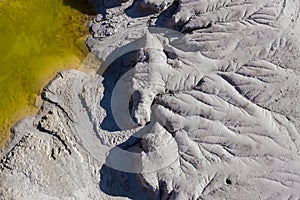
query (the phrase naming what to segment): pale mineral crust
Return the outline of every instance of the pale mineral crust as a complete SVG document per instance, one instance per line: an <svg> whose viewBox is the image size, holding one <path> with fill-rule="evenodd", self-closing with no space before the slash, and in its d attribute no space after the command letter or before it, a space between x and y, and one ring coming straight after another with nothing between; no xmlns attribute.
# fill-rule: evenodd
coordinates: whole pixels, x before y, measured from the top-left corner
<svg viewBox="0 0 300 200"><path fill-rule="evenodd" d="M95 74L91 70L86 73L74 70L60 72L44 89L42 94L43 104L36 116L27 117L14 126L12 141L1 151L0 180L0 199L184 199L278 199L295 200L300 198L300 38L300 24L298 20L300 1L295 0L124 0L94 2L99 14L88 24L91 34L85 43L100 64ZM86 69L91 59L90 55L84 64Z"/></svg>

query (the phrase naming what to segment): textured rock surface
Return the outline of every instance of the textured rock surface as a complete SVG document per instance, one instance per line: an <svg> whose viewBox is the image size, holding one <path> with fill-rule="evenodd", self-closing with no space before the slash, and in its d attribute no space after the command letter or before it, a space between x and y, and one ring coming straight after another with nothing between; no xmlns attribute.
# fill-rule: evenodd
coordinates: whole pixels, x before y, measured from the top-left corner
<svg viewBox="0 0 300 200"><path fill-rule="evenodd" d="M300 199L300 134L299 78L300 41L297 37L300 31L298 19L299 0L242 0L182 0L178 1L148 0L131 1L98 1L100 13L89 24L92 35L86 40L91 52L99 59L101 64L96 74L87 74L73 70L61 72L44 90L42 98L44 102L40 112L19 122L13 129L14 138L2 152L0 175L0 198L9 199L214 199Z"/></svg>

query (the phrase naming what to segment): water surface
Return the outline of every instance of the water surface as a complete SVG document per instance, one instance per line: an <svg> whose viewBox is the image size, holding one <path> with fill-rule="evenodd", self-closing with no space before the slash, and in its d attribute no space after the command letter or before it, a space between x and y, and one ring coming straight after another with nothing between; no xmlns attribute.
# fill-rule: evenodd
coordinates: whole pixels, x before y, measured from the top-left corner
<svg viewBox="0 0 300 200"><path fill-rule="evenodd" d="M29 114L33 114L38 109L34 107L37 97L40 93L43 86L60 70L79 67L81 61L87 53L87 49L84 45L84 40L88 32L86 24L89 19L88 13L92 14L92 7L84 0L0 0L0 114L0 147L9 137L9 127L13 125L17 120Z"/></svg>

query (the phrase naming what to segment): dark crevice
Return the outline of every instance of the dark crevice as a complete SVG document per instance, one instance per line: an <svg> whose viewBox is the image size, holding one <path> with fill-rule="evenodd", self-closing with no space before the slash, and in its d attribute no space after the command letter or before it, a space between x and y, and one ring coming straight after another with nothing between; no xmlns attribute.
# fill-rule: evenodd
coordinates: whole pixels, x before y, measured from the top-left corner
<svg viewBox="0 0 300 200"><path fill-rule="evenodd" d="M180 1L178 0L174 0L174 2L164 11L158 16L156 22L155 21L156 26L163 28L167 28L179 31L180 29L180 27L176 24L175 23L172 18L178 11L180 5Z"/></svg>
<svg viewBox="0 0 300 200"><path fill-rule="evenodd" d="M159 183L159 192L160 196L159 199L164 200L165 200L169 199L170 195L169 193L168 195L167 187L167 183L164 181L160 180Z"/></svg>
<svg viewBox="0 0 300 200"><path fill-rule="evenodd" d="M176 59L178 58L178 54L177 56L176 53L168 51L167 51L164 49L163 51L166 56L168 59L173 59L171 60Z"/></svg>
<svg viewBox="0 0 300 200"><path fill-rule="evenodd" d="M57 133L47 130L42 127L40 123L39 123L37 127L37 129L41 132L47 133L58 139L62 144L66 150L69 154L70 155L71 155L71 151L68 147L66 143Z"/></svg>
<svg viewBox="0 0 300 200"><path fill-rule="evenodd" d="M188 33L192 33L192 32L197 30L208 29L212 27L212 22L208 23L206 26L198 27L196 26L192 28L186 29L183 30L183 29L185 25L183 27L181 31L181 32L185 34ZM190 22L188 20L188 22L186 24Z"/></svg>
<svg viewBox="0 0 300 200"><path fill-rule="evenodd" d="M1 169L0 167L1 171L4 167L5 168L11 171L13 170L13 167L9 165L6 161L7 160L3 161L5 160L1 160L0 164L1 162L1 167L0 165Z"/></svg>
<svg viewBox="0 0 300 200"><path fill-rule="evenodd" d="M225 181L225 182L227 185L231 185L232 183L232 182L228 177Z"/></svg>
<svg viewBox="0 0 300 200"><path fill-rule="evenodd" d="M130 101L133 103L130 103L129 108L130 115L134 123L137 123L137 120L135 116L134 117L134 113L138 108L138 107L142 100L140 99L142 99L141 94L139 91L134 91L132 95L131 96Z"/></svg>
<svg viewBox="0 0 300 200"><path fill-rule="evenodd" d="M128 107L131 118L133 117L133 109L134 105L133 107L134 101L133 94L130 96L129 103Z"/></svg>
<svg viewBox="0 0 300 200"><path fill-rule="evenodd" d="M204 194L209 187L209 185L210 187L212 183L216 177L216 173L213 178L209 181L203 189L202 194Z"/></svg>
<svg viewBox="0 0 300 200"><path fill-rule="evenodd" d="M185 33L189 33L193 31L193 29L185 29L185 26L189 23L191 23L189 22L193 19L194 15L190 17L189 18L189 19L181 25L180 30L180 32Z"/></svg>
<svg viewBox="0 0 300 200"><path fill-rule="evenodd" d="M145 17L155 13L159 11L152 8L148 8L140 2L136 0L135 0L130 7L128 7L125 11L126 15L132 18L136 18Z"/></svg>
<svg viewBox="0 0 300 200"><path fill-rule="evenodd" d="M54 156L55 152L54 153L54 148L52 148L51 152L51 156L53 160L56 160L56 157Z"/></svg>
<svg viewBox="0 0 300 200"><path fill-rule="evenodd" d="M145 126L147 126L152 123L151 122L151 121L147 122L146 121Z"/></svg>
<svg viewBox="0 0 300 200"><path fill-rule="evenodd" d="M229 77L223 74L219 74L220 78L221 77L226 81L232 86L241 94L243 94L243 93L236 83Z"/></svg>

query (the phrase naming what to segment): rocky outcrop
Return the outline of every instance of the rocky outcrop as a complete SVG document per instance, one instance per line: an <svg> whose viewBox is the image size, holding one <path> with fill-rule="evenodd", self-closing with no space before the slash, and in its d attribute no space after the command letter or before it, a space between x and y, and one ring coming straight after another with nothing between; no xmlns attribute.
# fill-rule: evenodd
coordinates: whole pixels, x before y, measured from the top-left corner
<svg viewBox="0 0 300 200"><path fill-rule="evenodd" d="M14 128L14 140L3 150L0 170L1 194L6 199L113 199L294 199L300 198L299 150L300 146L299 71L299 42L297 37L299 2L294 0L234 1L177 0L171 1L137 0L133 1L112 1L112 5L102 3L103 13L98 15L89 24L91 35L87 40L88 47L101 63L96 74L87 74L74 70L61 72L45 87L42 97L44 102L40 112L19 122Z"/></svg>

